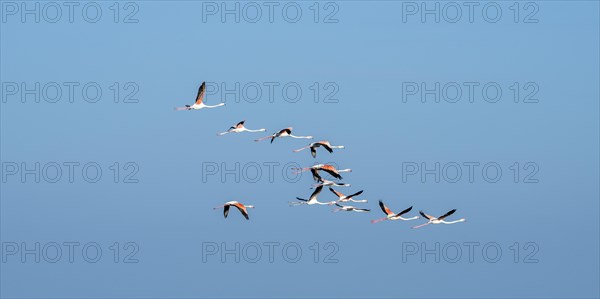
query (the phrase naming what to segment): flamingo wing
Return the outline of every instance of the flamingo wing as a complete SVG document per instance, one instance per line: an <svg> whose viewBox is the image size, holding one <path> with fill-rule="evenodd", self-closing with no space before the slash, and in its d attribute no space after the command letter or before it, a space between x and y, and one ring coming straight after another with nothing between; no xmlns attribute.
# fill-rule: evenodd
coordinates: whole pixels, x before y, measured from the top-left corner
<svg viewBox="0 0 600 299"><path fill-rule="evenodd" d="M355 196L357 196L363 193L364 190L360 190L362 191L357 192L354 194L347 196L345 197L347 198L351 198Z"/></svg>
<svg viewBox="0 0 600 299"><path fill-rule="evenodd" d="M333 150L328 143L318 143L323 147L330 153L334 152L333 151Z"/></svg>
<svg viewBox="0 0 600 299"><path fill-rule="evenodd" d="M203 82L199 88L195 103L195 104L200 105L203 101L204 96L205 92L205 82Z"/></svg>
<svg viewBox="0 0 600 299"><path fill-rule="evenodd" d="M245 207L245 206L240 203L235 204L236 207L247 220L249 220L249 216L247 211Z"/></svg>
<svg viewBox="0 0 600 299"><path fill-rule="evenodd" d="M317 187L313 193L311 194L310 199L311 200L317 199L316 198L319 193L320 193L323 188L322 184L321 186Z"/></svg>
<svg viewBox="0 0 600 299"><path fill-rule="evenodd" d="M413 207L412 206L408 208L395 215L396 216L401 216L407 213L412 210Z"/></svg>
<svg viewBox="0 0 600 299"><path fill-rule="evenodd" d="M235 128L242 128L244 126L245 120L242 121L237 124L236 124Z"/></svg>
<svg viewBox="0 0 600 299"><path fill-rule="evenodd" d="M421 215L422 216L427 219L430 220L434 219L435 217L432 216L424 213L423 211L419 211L419 212Z"/></svg>
<svg viewBox="0 0 600 299"><path fill-rule="evenodd" d="M456 209L454 209L450 211L443 215L437 218L440 220L441 220L451 215L456 212Z"/></svg>
<svg viewBox="0 0 600 299"><path fill-rule="evenodd" d="M311 168L310 170L312 174L314 181L318 182L322 182L323 180L321 176L319 175L318 170L314 169Z"/></svg>
<svg viewBox="0 0 600 299"><path fill-rule="evenodd" d="M224 218L227 218L229 211L230 207L229 205L225 205L224 208Z"/></svg>
<svg viewBox="0 0 600 299"><path fill-rule="evenodd" d="M382 210L385 214L390 215L394 213L380 200L379 203L379 205Z"/></svg>
<svg viewBox="0 0 600 299"><path fill-rule="evenodd" d="M316 158L316 148L314 147L310 147L311 154L313 158Z"/></svg>
<svg viewBox="0 0 600 299"><path fill-rule="evenodd" d="M333 169L323 167L323 168L320 169L328 173L337 179L342 179L342 176L337 173L338 172Z"/></svg>
<svg viewBox="0 0 600 299"><path fill-rule="evenodd" d="M341 193L337 191L330 187L329 190L335 194L335 195L339 197L339 198L344 197L344 194Z"/></svg>

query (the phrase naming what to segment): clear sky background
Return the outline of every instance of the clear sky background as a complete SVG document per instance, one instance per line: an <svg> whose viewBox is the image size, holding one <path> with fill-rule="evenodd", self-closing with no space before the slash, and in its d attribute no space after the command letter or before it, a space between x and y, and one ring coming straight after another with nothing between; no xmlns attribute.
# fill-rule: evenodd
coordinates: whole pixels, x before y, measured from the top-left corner
<svg viewBox="0 0 600 299"><path fill-rule="evenodd" d="M277 6L272 24L265 6L257 24L212 15L203 20L203 3L194 1L138 1L134 24L120 22L134 9L123 4L116 24L110 2L99 2L103 12L99 23L86 23L77 7L73 23L68 22L66 7L58 23L21 21L19 15L8 15L1 25L1 158L3 165L0 214L2 253L0 295L8 298L101 297L118 298L189 297L400 297L433 298L460 297L545 297L598 298L599 292L599 7L596 1L536 1L535 23L522 23L535 8L520 4L519 22L514 22L513 2L498 2L503 12L497 23L485 21L478 6L471 24L464 6L460 21L450 24L443 16L437 24L430 15L423 23L418 13L403 20L402 2L334 2L335 6L320 5L319 22L314 22L313 2L298 2L303 14L298 23L286 22ZM341 168L353 168L343 179L353 187L339 190L346 193L361 190L372 213L334 213L326 206L289 207L287 201L310 196L310 175L289 183L282 174L283 165L293 162L306 167L316 162L335 162ZM431 96L422 104L416 95L403 102L403 82L429 83L477 82L479 95L484 84L495 81L503 89L500 101L490 104L477 95L471 104L463 87L462 101L435 103ZM226 107L196 111L173 111L173 107L191 104L201 81L227 84L277 82L274 101L268 102L267 87L256 104L217 92L206 96L208 105L226 101ZM271 144L251 142L264 133L215 136L244 118L249 128L267 128L267 134L292 125L298 135L312 135L347 147L330 154L320 150L317 157L291 151L307 144L306 140L280 139ZM438 216L455 207L458 212L447 220L467 218L465 223L409 229L423 221L369 223L383 216L376 203L381 198L396 212L413 205L412 217L420 210ZM66 86L58 103L36 102L30 96L25 103L5 90L20 83L77 82L75 101L69 104ZM465 166L457 183L416 175L403 179L403 164L424 162L427 166L480 162L471 184ZM256 263L213 255L203 257L203 244L224 243L231 249L237 241L241 245L279 241L272 264L265 246ZM24 162L31 169L36 164L78 162L73 183L68 182L66 166L58 183L7 174L9 165ZM68 260L66 246L56 264L32 256L8 255L10 244L34 248L36 242L47 247L49 243L79 242L72 264ZM278 162L271 183L266 166L256 183L243 177L207 175L204 164L230 168ZM231 199L255 205L248 222L234 210L227 219L211 208ZM443 248L459 243L463 253L453 264L454 249L436 256L406 255L410 244L435 248L437 242ZM125 82L135 82L137 103L114 103L110 86L119 81L123 98ZM523 90L527 81L538 87L535 103L514 103L511 84L520 82L520 100L533 89ZM98 183L86 183L81 174L81 164L97 162L104 172ZM96 81L102 90L102 98L92 105L81 98L81 86ZM288 103L281 97L281 86L296 81L303 91L298 103ZM491 162L500 164L503 174L497 183L486 182L481 174L482 165ZM97 263L86 262L81 255L81 246L95 241L103 251ZM282 259L283 245L295 241L303 252L296 264ZM337 86L337 103L323 103L327 81ZM127 161L137 164L136 183L124 183ZM536 183L524 183L528 161L537 166ZM122 248L127 241L137 243L136 263L122 263L133 247ZM337 244L336 263L323 262L333 247L322 248L328 241ZM500 247L503 254L493 263L495 246L482 254L485 243ZM311 86L319 81L321 100L315 103ZM120 163L119 183L115 183L110 165ZM337 6L336 23L321 22ZM110 246L117 241L121 248L117 264ZM517 184L510 168L516 161L521 169ZM470 262L467 242L479 242ZM315 241L321 248L317 263L313 262ZM325 189L320 199L333 200L333 195Z"/></svg>

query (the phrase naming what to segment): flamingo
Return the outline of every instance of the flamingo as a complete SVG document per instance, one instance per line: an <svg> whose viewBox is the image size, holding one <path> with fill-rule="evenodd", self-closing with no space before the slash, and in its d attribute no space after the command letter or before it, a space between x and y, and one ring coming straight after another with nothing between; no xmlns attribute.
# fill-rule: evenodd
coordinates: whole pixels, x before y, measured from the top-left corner
<svg viewBox="0 0 600 299"><path fill-rule="evenodd" d="M224 207L224 217L227 218L229 211L230 207L233 206L237 208L248 221L249 217L249 214L248 216L247 208L254 208L254 206L250 205L243 205L242 203L235 201L231 201L227 202L223 205L215 207L214 209L218 209Z"/></svg>
<svg viewBox="0 0 600 299"><path fill-rule="evenodd" d="M368 209L357 208L353 206L346 206L340 205L337 203L336 202L336 206L340 207L335 209L331 212L345 211L364 212L370 212L370 210Z"/></svg>
<svg viewBox="0 0 600 299"><path fill-rule="evenodd" d="M313 166L300 169L296 170L300 170L294 174L313 169L316 170L320 170L324 171L328 173L337 179L342 179L342 177L339 173L345 172L349 172L353 171L351 169L347 169L337 170L334 166L326 164L318 164Z"/></svg>
<svg viewBox="0 0 600 299"><path fill-rule="evenodd" d="M382 210L387 216L383 218L372 220L371 223L375 223L386 220L403 220L405 221L418 219L420 217L416 216L411 218L404 218L401 216L412 210L412 206L406 209L399 213L395 214L380 200L379 205Z"/></svg>
<svg viewBox="0 0 600 299"><path fill-rule="evenodd" d="M267 130L263 128L255 130L248 129L244 126L245 120L243 120L235 125L235 126L230 127L227 131L220 133L216 134L220 136L230 133L234 133L249 132L263 132Z"/></svg>
<svg viewBox="0 0 600 299"><path fill-rule="evenodd" d="M299 139L311 139L314 137L310 136L296 136L291 133L293 129L292 127L288 127L288 128L283 129L278 132L268 136L257 139L254 141L260 141L266 139L271 138L271 142L272 144L275 139L276 138L289 137Z"/></svg>
<svg viewBox="0 0 600 299"><path fill-rule="evenodd" d="M301 201L299 202L289 202L290 206L294 206L306 204L308 205L312 205L316 204L321 205L332 205L336 203L336 201L326 202L320 202L317 200L317 196L321 191L324 188L321 186L317 187L308 200L297 197L297 199Z"/></svg>
<svg viewBox="0 0 600 299"><path fill-rule="evenodd" d="M458 220L448 222L444 220L447 217L451 215L456 212L456 209L454 209L441 216L436 218L436 217L426 214L422 211L420 211L420 214L429 221L425 223L411 228L415 229L431 224L452 224L466 221L466 219L462 218Z"/></svg>
<svg viewBox="0 0 600 299"><path fill-rule="evenodd" d="M295 152L299 152L305 149L310 148L311 154L315 159L316 157L316 150L318 147L322 147L326 149L329 153L332 153L334 148L337 149L342 149L346 147L344 146L333 146L328 142L330 141L317 141L319 142L314 142L309 144L309 145L299 149L295 150L292 151Z"/></svg>
<svg viewBox="0 0 600 299"><path fill-rule="evenodd" d="M223 106L226 104L224 103L220 103L216 105L211 106L207 105L204 104L203 101L205 93L205 82L203 82L199 88L195 103L192 105L185 105L185 107L179 107L174 109L177 110L199 110L205 108L214 108L218 107Z"/></svg>
<svg viewBox="0 0 600 299"><path fill-rule="evenodd" d="M324 179L320 176L317 170L311 168L311 172L313 176L313 179L319 183L312 186L311 189L316 187L323 186L332 186L341 187L341 186L348 187L352 185L339 182L341 183L339 183Z"/></svg>
<svg viewBox="0 0 600 299"><path fill-rule="evenodd" d="M329 190L333 193L339 198L337 202L346 202L350 201L355 202L367 202L367 200L354 200L353 197L356 196L357 196L363 193L363 190L360 191L351 195L349 195L347 196L337 191L330 187Z"/></svg>

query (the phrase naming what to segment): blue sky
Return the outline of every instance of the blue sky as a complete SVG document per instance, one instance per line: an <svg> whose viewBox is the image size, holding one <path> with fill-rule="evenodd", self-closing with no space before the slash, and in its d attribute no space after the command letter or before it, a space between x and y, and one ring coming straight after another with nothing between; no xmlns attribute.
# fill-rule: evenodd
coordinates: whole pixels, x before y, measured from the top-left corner
<svg viewBox="0 0 600 299"><path fill-rule="evenodd" d="M0 215L2 252L0 296L12 298L61 297L225 297L411 297L424 298L475 297L564 297L591 298L599 296L599 118L598 3L593 1L520 3L517 21L513 2L497 2L502 12L497 23L483 17L477 5L471 23L463 2L461 18L455 23L448 22L453 8L441 1L439 24L431 16L407 15L408 5L422 2L362 1L320 3L317 20L313 2L295 2L303 13L297 23L286 21L277 5L271 23L264 3L257 23L246 22L255 7L240 1L240 22L206 12L214 2L152 1L120 5L117 20L112 2L97 2L102 12L97 23L86 22L77 6L70 24L65 6L57 23L48 23L53 7L47 7L38 24L28 15L24 23L12 5L2 0L1 47L1 137L2 180ZM309 175L291 181L285 165L309 166L316 162L331 162L354 171L344 175L345 193L361 190L372 213L333 213L325 206L288 207L288 201L311 195ZM291 125L297 135L312 135L347 147L329 154L321 150L315 160L306 152L291 152L307 144L306 140L286 139L257 143L251 141L264 133L215 136L244 118L249 128L267 128L268 134ZM381 199L396 212L410 206L436 216L457 208L450 220L466 217L467 223L410 230L419 221L368 223L383 216L376 203ZM213 88L206 98L210 106L225 100L226 107L196 111L173 111L173 107L191 104L201 81L231 89L240 82L240 101ZM207 246L218 243L234 249L236 242L252 257L257 243L263 252L257 262L234 261L234 256L207 255ZM248 222L234 210L227 219L211 208L231 199L255 205ZM435 102L431 94L420 103L422 85L431 90L439 81L441 93L452 98L458 85L462 95L457 103ZM408 164L434 169L439 162L440 183L431 175L404 176ZM94 264L82 258L81 247L96 243L103 253ZM283 258L281 249L287 244L302 249L301 258L295 264ZM480 172L488 163L499 166L503 175L493 184ZM22 263L20 253L36 245L49 249L36 264L33 253ZM302 90L298 102L290 103L280 94L286 84ZM42 94L38 104L30 94L21 103L22 87L33 89L38 81ZM503 92L497 103L489 103L480 95L486 85L491 98L496 86ZM92 99L97 86L103 94L96 103L89 103L80 95L85 85ZM40 183L30 174L21 179L22 165L33 170L39 162ZM73 263L68 260L65 242L78 242ZM437 245L449 251L425 256L421 260L422 251ZM62 257L51 263L53 243L61 245ZM453 165L461 165L461 179L451 184ZM465 163L479 163L471 183ZM402 83L420 86L416 95L408 95ZM261 98L252 103L252 86L261 86ZM95 184L86 181L97 168L103 173ZM270 263L266 244L279 244ZM61 165L62 176L52 183L53 173L55 164ZM72 184L68 179L68 162L76 163ZM58 84L62 95L55 104L50 101ZM216 175L207 175L207 165L219 165ZM472 104L467 97L469 83L476 92ZM461 247L461 257L454 262L453 245ZM68 100L69 83L76 90L72 103ZM470 263L467 244L477 244ZM119 242L118 262L114 262L114 242ZM80 172L87 163L93 166L86 177ZM274 86L275 98L268 101L269 84ZM319 244L318 262L314 263L315 241ZM420 250L414 255L406 253L416 243ZM129 93L138 103L122 103ZM321 200L335 199L324 189ZM522 103L529 94L538 103ZM262 175L253 183L257 164ZM330 94L338 103L322 102ZM274 165L272 182L267 165ZM515 162L520 170L515 184ZM315 82L320 92L315 103ZM503 254L494 259L497 247ZM515 88L520 91L515 104Z"/></svg>

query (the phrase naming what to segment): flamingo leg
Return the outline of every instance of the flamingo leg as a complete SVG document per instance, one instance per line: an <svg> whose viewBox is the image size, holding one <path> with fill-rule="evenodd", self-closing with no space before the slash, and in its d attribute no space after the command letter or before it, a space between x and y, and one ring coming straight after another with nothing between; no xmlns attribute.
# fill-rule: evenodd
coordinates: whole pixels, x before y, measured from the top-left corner
<svg viewBox="0 0 600 299"><path fill-rule="evenodd" d="M309 170L311 168L299 168L301 169L297 168L293 168L291 169L300 170L292 173L294 174L298 174L305 171Z"/></svg>
<svg viewBox="0 0 600 299"><path fill-rule="evenodd" d="M310 147L308 146L295 150L292 151L294 152L298 152L308 148Z"/></svg>
<svg viewBox="0 0 600 299"><path fill-rule="evenodd" d="M415 226L411 228L416 229L430 224L432 222L428 222L417 226Z"/></svg>
<svg viewBox="0 0 600 299"><path fill-rule="evenodd" d="M371 220L372 225L373 224L389 219L386 217L378 219L374 220Z"/></svg>
<svg viewBox="0 0 600 299"><path fill-rule="evenodd" d="M276 135L268 135L270 136L266 136L255 140L253 140L257 142L260 141L271 138L272 138Z"/></svg>

